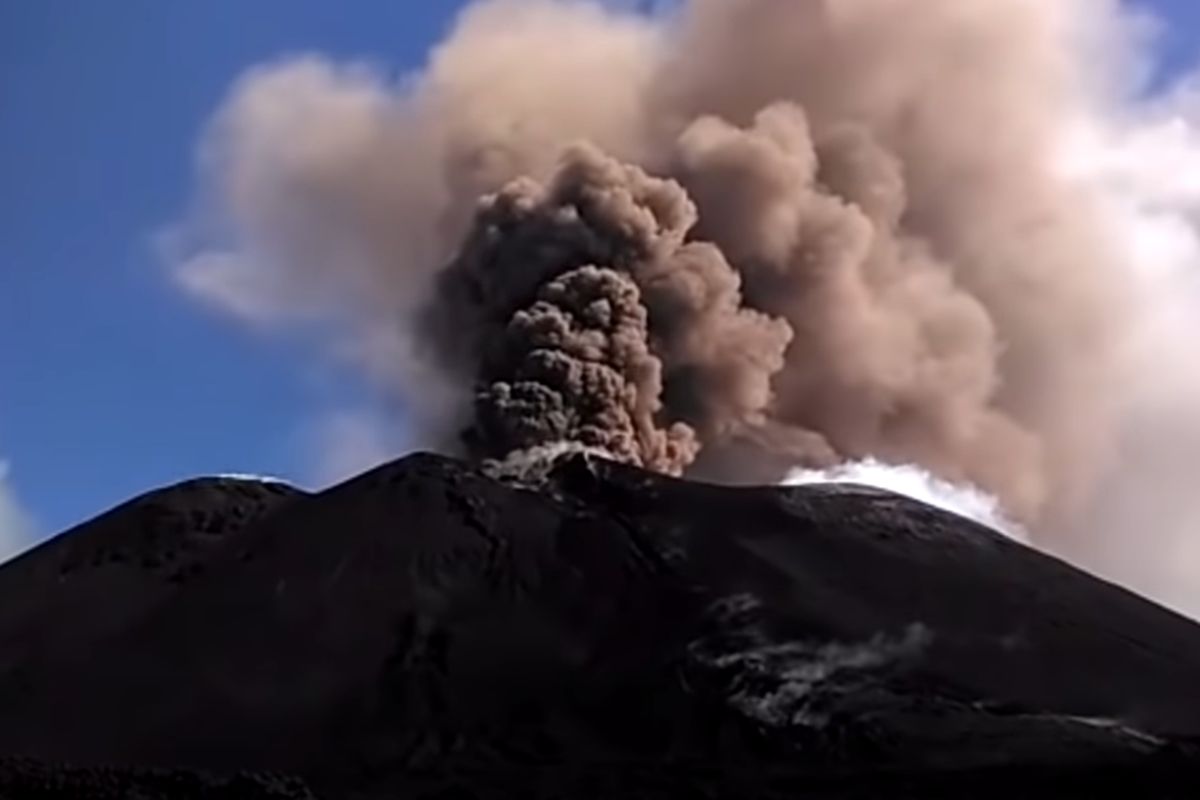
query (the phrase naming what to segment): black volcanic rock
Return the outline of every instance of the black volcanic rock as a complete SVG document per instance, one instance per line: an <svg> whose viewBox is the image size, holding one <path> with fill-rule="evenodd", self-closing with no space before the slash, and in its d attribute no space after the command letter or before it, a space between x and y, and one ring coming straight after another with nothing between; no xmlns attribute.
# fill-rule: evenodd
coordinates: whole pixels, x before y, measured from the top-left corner
<svg viewBox="0 0 1200 800"><path fill-rule="evenodd" d="M575 458L533 484L499 480L452 459L417 454L317 495L256 482L197 482L149 495L68 533L0 569L0 753L81 769L77 788L97 773L135 788L151 767L187 774L281 773L302 777L320 797L728 798L1081 796L1190 797L1198 776L1195 742L1200 741L1200 625L961 518L873 488L839 486L725 488L675 480L604 462ZM0 795L16 781L0 762Z"/></svg>
<svg viewBox="0 0 1200 800"><path fill-rule="evenodd" d="M84 800L231 800L315 800L314 796L299 778L247 772L217 776L194 770L118 768L82 768L49 764L17 758L0 759L0 796L17 800L61 800L65 798Z"/></svg>
<svg viewBox="0 0 1200 800"><path fill-rule="evenodd" d="M0 674L9 678L0 683L0 705L4 700L3 692L13 686L13 670L37 670L40 658L61 659L63 648L83 650L129 628L162 602L175 595L178 587L204 570L207 560L245 529L306 493L284 484L228 478L207 478L188 481L144 495L57 537L4 565L0 576Z"/></svg>

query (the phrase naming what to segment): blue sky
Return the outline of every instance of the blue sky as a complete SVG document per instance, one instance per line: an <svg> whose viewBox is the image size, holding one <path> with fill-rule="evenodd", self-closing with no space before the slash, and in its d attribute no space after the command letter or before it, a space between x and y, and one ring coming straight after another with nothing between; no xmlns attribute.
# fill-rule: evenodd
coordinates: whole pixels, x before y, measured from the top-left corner
<svg viewBox="0 0 1200 800"><path fill-rule="evenodd" d="M251 65L302 51L378 59L397 69L415 67L461 3L361 0L352 5L310 0L206 0L199 2L52 0L0 0L0 462L9 462L8 481L43 533L53 533L147 488L199 473L238 471L269 473L302 481L311 475L312 422L333 410L375 403L355 379L302 359L297 343L252 335L214 316L175 288L151 244L156 231L180 216L189 200L197 135L236 77ZM1192 0L1157 0L1149 4L1168 25L1159 56L1168 73L1189 67L1200 48L1200 6Z"/></svg>
<svg viewBox="0 0 1200 800"><path fill-rule="evenodd" d="M189 475L233 469L305 478L308 422L324 408L366 402L350 379L316 374L284 342L251 335L214 318L173 286L151 244L156 230L179 216L189 199L197 135L236 77L251 65L295 52L317 50L337 56L375 56L398 68L416 66L455 12L455 3L356 2L353 15L342 4L272 0L247 4L237 0L167 3L156 0L123 0L113 3L6 0L0 3L0 333L0 458L11 462L10 483L43 532L53 532L144 489Z"/></svg>
<svg viewBox="0 0 1200 800"><path fill-rule="evenodd" d="M1183 70L1189 70L1195 67L1200 46L1200 5L1192 0L1145 0L1134 5L1148 9L1164 23L1162 37L1158 44L1158 57L1161 77L1169 76Z"/></svg>

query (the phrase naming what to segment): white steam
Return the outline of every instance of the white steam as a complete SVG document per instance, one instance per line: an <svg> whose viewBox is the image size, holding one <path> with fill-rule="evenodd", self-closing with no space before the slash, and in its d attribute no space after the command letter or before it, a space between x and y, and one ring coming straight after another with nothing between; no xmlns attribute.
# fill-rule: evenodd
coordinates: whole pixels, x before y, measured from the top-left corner
<svg viewBox="0 0 1200 800"><path fill-rule="evenodd" d="M867 459L822 470L798 469L790 473L784 481L785 486L824 483L851 483L875 487L897 493L976 521L1020 541L1026 541L1026 534L1019 525L1005 516L997 498L969 484L956 484L939 478L917 465L888 465L874 459Z"/></svg>
<svg viewBox="0 0 1200 800"><path fill-rule="evenodd" d="M227 473L220 473L212 476L217 479L238 482L266 484L270 485L291 486L290 482L284 479L272 476L250 473L231 472Z"/></svg>

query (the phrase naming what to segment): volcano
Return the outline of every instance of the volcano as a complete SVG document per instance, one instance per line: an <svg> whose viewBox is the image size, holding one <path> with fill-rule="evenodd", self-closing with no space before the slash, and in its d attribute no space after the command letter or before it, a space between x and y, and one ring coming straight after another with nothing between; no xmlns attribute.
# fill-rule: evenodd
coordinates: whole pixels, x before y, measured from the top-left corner
<svg viewBox="0 0 1200 800"><path fill-rule="evenodd" d="M966 519L881 490L852 485L734 488L676 479L581 455L521 475L503 474L442 456L417 453L315 495L282 484L230 478L199 479L149 493L57 537L0 568L0 797L604 798L991 797L1191 797L1200 779L1200 625Z"/></svg>

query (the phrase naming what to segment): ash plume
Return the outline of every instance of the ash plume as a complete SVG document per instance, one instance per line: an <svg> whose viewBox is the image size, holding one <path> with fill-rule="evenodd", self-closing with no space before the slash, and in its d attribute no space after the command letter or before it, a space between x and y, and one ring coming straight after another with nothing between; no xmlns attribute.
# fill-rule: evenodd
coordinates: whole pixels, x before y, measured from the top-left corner
<svg viewBox="0 0 1200 800"><path fill-rule="evenodd" d="M739 274L713 245L686 239L697 220L696 208L678 182L651 177L638 167L620 163L588 145L570 148L545 187L521 178L482 202L460 252L442 274L429 318L428 337L448 364L465 366L464 377L477 383L468 444L481 457L501 458L515 451L560 442L574 442L648 468L679 475L692 463L704 439L719 435L723 429L764 419L771 398L770 377L781 369L791 333L786 323L741 305Z"/></svg>
<svg viewBox="0 0 1200 800"><path fill-rule="evenodd" d="M921 465L994 492L1023 521L1054 513L1051 497L1067 507L1103 455L1108 417L1103 390L1119 275L1085 198L1049 173L1055 101L1072 79L1052 52L1063 36L1058 16L1009 2L963 14L961 4L894 2L693 2L671 23L642 31L645 84L631 116L628 102L615 104L622 122L562 135L548 148L539 115L447 162L453 184L481 185L480 171L517 174L458 227L430 314L472 331L473 341L444 346L453 333L433 326L436 357L473 396L465 423L472 451L496 459L517 448L571 439L652 468L744 482L778 480L788 468L870 457ZM562 3L499 3L471 11L450 48L514 34L479 26L504 5L547 20L592 14L598 42L634 35L638 19ZM518 104L548 80L513 63L496 82L495 104L512 88ZM950 63L967 43L975 48L967 71ZM599 69L582 84L588 92L611 84ZM1023 70L1039 76L1043 87L1013 86ZM531 28L531 52L545 47Z"/></svg>
<svg viewBox="0 0 1200 800"><path fill-rule="evenodd" d="M209 128L202 153L203 204L172 243L182 255L178 275L187 288L254 322L320 323L337 332L336 347L394 395L416 443L498 460L575 445L657 470L733 482L778 481L792 470L868 460L918 465L944 480L972 485L998 497L1005 513L1041 540L1087 552L1078 526L1113 467L1130 372L1128 336L1145 309L1131 300L1137 280L1119 231L1087 185L1059 170L1066 127L1102 112L1116 90L1088 54L1132 52L1130 21L1114 0L794 0L694 0L650 16L587 1L485 0L469 5L422 69L398 81L369 66L302 57L259 68L241 79Z"/></svg>

